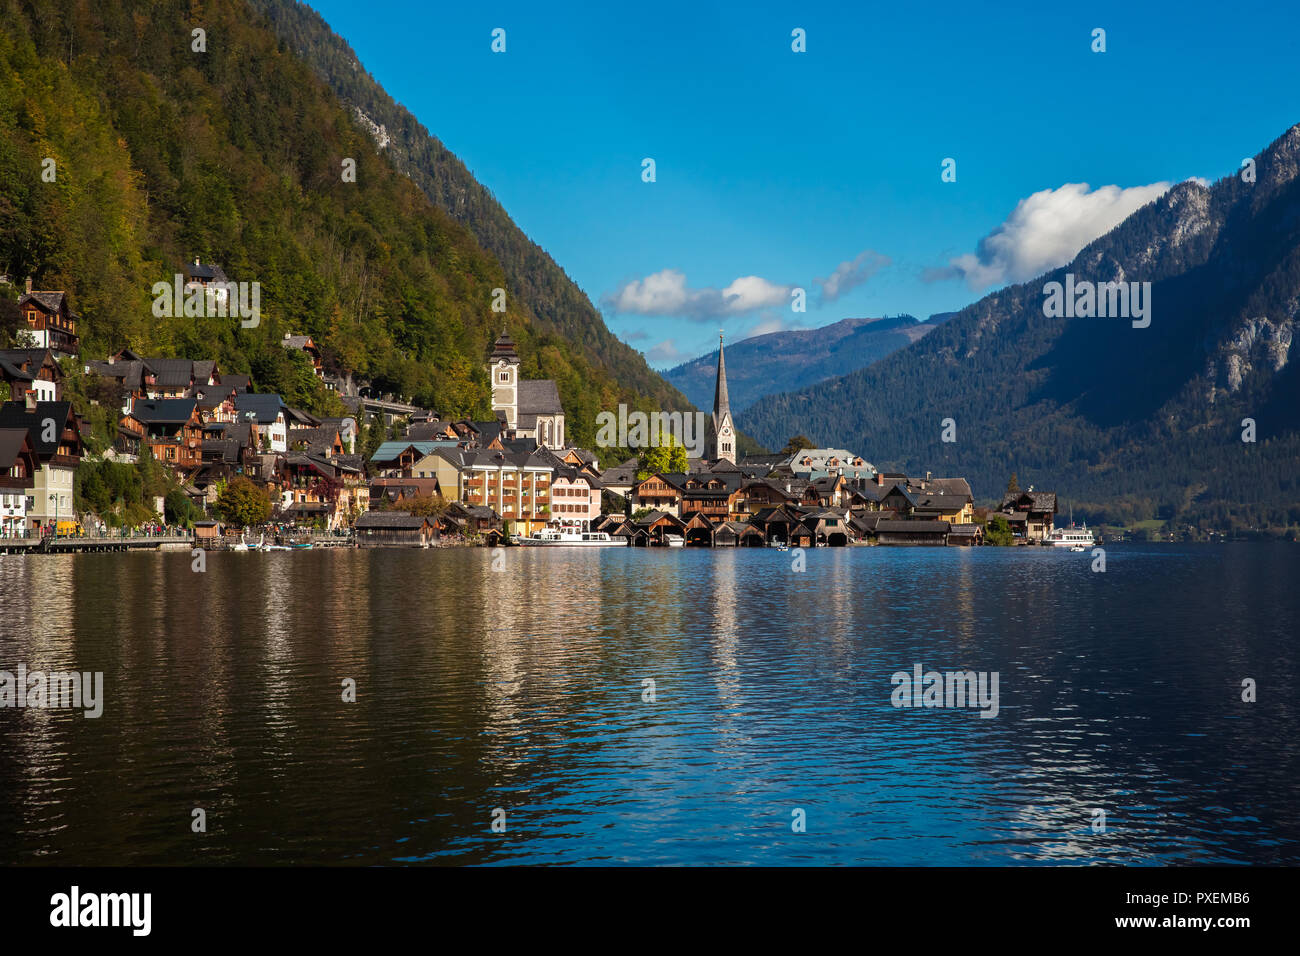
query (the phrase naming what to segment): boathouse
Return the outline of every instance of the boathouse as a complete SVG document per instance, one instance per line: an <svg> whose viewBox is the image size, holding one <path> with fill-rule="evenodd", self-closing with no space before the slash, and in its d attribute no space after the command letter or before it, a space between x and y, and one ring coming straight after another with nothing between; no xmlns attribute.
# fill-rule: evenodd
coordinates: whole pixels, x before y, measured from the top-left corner
<svg viewBox="0 0 1300 956"><path fill-rule="evenodd" d="M404 512L391 512L367 512L358 518L355 527L357 546L364 548L391 547L427 547L435 534L435 529L429 519Z"/></svg>
<svg viewBox="0 0 1300 956"><path fill-rule="evenodd" d="M946 545L950 524L945 521L921 520L893 520L879 520L876 529L877 540L880 545L925 546L942 546Z"/></svg>

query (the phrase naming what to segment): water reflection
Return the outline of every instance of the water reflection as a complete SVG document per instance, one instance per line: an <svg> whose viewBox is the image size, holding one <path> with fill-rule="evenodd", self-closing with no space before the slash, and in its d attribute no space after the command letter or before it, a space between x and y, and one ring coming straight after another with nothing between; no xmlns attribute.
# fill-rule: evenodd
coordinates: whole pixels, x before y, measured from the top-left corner
<svg viewBox="0 0 1300 956"><path fill-rule="evenodd" d="M1294 547L1109 548L1107 574L1091 573L1089 556L1003 549L811 549L798 573L790 551L506 551L504 569L493 571L491 550L214 554L196 575L186 553L3 558L0 568L6 614L0 636L0 670L30 665L105 672L106 711L97 721L64 711L0 709L0 859L76 863L508 862L997 864L1002 863L1300 862L1300 803L1294 795L1296 703L1284 692L1300 676L1292 638L1300 623ZM1001 673L1001 714L891 708L889 674L918 662L940 670L967 668ZM192 807L207 809L211 829L199 840L188 829ZM810 832L791 838L788 812L806 808ZM1259 703L1241 703L1242 677L1260 681ZM489 829L495 807L508 813L508 837ZM1106 833L1091 830L1094 809L1107 811ZM357 702L342 700L343 679L356 680ZM656 700L642 698L646 678L656 681Z"/></svg>

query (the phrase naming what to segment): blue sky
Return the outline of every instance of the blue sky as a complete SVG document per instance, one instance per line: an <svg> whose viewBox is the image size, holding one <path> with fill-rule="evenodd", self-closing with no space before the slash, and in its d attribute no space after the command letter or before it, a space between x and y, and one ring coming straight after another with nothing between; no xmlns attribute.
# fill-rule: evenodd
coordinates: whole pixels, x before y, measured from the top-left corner
<svg viewBox="0 0 1300 956"><path fill-rule="evenodd" d="M712 349L722 328L730 341L778 328L823 326L845 317L952 311L1009 282L1022 281L1068 260L1074 251L1169 185L1190 177L1219 179L1300 120L1300 67L1293 43L1300 32L1300 5L1235 7L1200 3L1043 5L898 3L433 4L393 0L316 0L312 5L349 42L372 75L455 153L600 307L610 328L663 369ZM506 30L506 53L491 52L492 29ZM807 312L791 311L793 288L806 289ZM806 31L806 53L791 51L794 28ZM1094 28L1106 30L1106 52L1092 52ZM956 182L942 182L941 163L956 160ZM656 182L642 180L642 160L654 158Z"/></svg>

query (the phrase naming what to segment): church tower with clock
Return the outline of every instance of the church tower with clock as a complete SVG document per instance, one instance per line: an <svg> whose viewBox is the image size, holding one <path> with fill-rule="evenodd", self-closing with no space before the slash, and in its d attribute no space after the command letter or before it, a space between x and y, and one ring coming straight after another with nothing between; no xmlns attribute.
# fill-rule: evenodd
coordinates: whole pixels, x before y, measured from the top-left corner
<svg viewBox="0 0 1300 956"><path fill-rule="evenodd" d="M492 406L494 412L502 412L508 427L512 430L518 426L518 392L520 361L513 342L503 329L502 335L496 341L490 358L489 367L492 380L491 386Z"/></svg>

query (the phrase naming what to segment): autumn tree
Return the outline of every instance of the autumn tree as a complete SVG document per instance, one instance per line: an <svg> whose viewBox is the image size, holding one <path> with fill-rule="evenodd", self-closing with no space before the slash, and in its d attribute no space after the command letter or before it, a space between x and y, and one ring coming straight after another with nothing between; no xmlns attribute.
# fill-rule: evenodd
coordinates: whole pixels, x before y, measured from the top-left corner
<svg viewBox="0 0 1300 956"><path fill-rule="evenodd" d="M242 527L254 526L266 522L271 515L272 507L269 496L249 479L242 476L235 476L221 491L211 510L226 523Z"/></svg>

